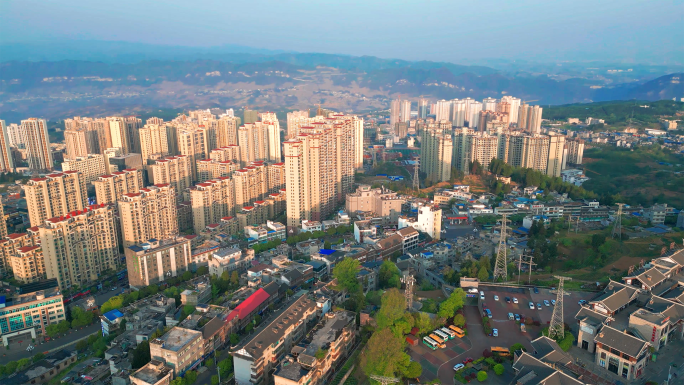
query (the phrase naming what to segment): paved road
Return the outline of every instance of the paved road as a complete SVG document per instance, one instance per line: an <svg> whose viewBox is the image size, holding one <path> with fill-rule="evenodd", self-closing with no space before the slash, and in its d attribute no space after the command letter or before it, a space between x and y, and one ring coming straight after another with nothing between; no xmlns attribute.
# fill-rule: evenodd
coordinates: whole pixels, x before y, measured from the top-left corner
<svg viewBox="0 0 684 385"><path fill-rule="evenodd" d="M100 306L112 297L121 294L121 288L117 287L115 291L111 291L111 289L106 289L102 291L95 294L94 296L96 301L96 306ZM80 299L80 300L70 303L68 306L72 308L77 305L83 304L84 299Z"/></svg>
<svg viewBox="0 0 684 385"><path fill-rule="evenodd" d="M0 357L0 364L4 364L10 361L15 361L24 358L31 357L37 353L60 348L61 347L84 337L100 331L101 327L99 322L95 323L82 329L76 330L70 330L66 335L51 340L42 344L34 345L35 349L30 352L25 351L28 345L31 341L29 334L28 338L18 338L13 341L10 341L10 349L3 351L2 357ZM23 340L21 344L16 341Z"/></svg>

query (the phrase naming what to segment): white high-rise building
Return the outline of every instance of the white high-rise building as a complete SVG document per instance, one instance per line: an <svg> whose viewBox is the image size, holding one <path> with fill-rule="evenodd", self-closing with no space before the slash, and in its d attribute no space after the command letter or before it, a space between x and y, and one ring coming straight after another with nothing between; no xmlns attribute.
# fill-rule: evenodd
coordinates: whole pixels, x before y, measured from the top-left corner
<svg viewBox="0 0 684 385"><path fill-rule="evenodd" d="M21 129L21 126L15 123L7 125L7 131L8 135L9 143L12 147L15 147L21 149L25 149L25 143L22 141L24 140Z"/></svg>
<svg viewBox="0 0 684 385"><path fill-rule="evenodd" d="M485 98L482 103L482 110L487 111L496 111L497 101L497 99L493 98Z"/></svg>
<svg viewBox="0 0 684 385"><path fill-rule="evenodd" d="M9 172L14 171L14 165L11 153L7 129L6 125L4 120L0 120L0 172Z"/></svg>
<svg viewBox="0 0 684 385"><path fill-rule="evenodd" d="M418 118L421 119L427 119L429 101L426 99L420 99L418 103Z"/></svg>
<svg viewBox="0 0 684 385"><path fill-rule="evenodd" d="M436 115L435 121L437 122L446 121L450 121L451 117L451 107L452 101L442 100L437 102L435 115Z"/></svg>
<svg viewBox="0 0 684 385"><path fill-rule="evenodd" d="M24 142L28 151L28 159L29 169L34 170L53 170L53 159L47 129L47 123L44 119L30 118L26 120L22 120L21 129Z"/></svg>
<svg viewBox="0 0 684 385"><path fill-rule="evenodd" d="M469 127L473 129L477 129L479 125L479 115L480 113L483 109L483 104L479 102L475 101L474 101L470 103L469 112Z"/></svg>
<svg viewBox="0 0 684 385"><path fill-rule="evenodd" d="M515 97L509 96L504 96L501 98L501 102L506 102L510 104L509 123L513 124L514 123L518 124L518 118L519 110L521 103L521 99Z"/></svg>
<svg viewBox="0 0 684 385"><path fill-rule="evenodd" d="M453 101L452 108L452 125L455 127L462 127L465 125L466 115L466 102L463 100L459 100L457 99Z"/></svg>

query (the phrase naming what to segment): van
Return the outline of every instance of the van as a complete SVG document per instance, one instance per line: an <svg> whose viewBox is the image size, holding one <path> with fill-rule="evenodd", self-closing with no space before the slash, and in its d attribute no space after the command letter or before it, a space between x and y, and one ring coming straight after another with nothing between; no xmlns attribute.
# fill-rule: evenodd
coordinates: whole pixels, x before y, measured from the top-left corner
<svg viewBox="0 0 684 385"><path fill-rule="evenodd" d="M480 298L481 300L485 300L485 296L483 291L480 291Z"/></svg>

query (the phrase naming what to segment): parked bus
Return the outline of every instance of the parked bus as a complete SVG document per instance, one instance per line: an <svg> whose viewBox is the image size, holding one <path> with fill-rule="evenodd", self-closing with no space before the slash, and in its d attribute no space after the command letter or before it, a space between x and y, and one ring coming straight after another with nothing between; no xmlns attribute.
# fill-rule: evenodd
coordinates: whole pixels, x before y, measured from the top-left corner
<svg viewBox="0 0 684 385"><path fill-rule="evenodd" d="M424 337L423 339L423 343L427 346L433 350L436 350L438 347L438 343L429 337Z"/></svg>
<svg viewBox="0 0 684 385"><path fill-rule="evenodd" d="M433 333L429 335L429 337L438 343L438 347L441 348L445 348L444 340L443 340L438 336L435 334Z"/></svg>
<svg viewBox="0 0 684 385"><path fill-rule="evenodd" d="M448 341L450 338L451 337L447 334L443 332L439 329L436 329L436 330L432 332L439 336L439 337L443 339L441 340Z"/></svg>
<svg viewBox="0 0 684 385"><path fill-rule="evenodd" d="M510 352L508 348L502 347L492 346L491 348L491 352L494 353L496 353L502 356L506 356L510 355Z"/></svg>
<svg viewBox="0 0 684 385"><path fill-rule="evenodd" d="M444 327L440 329L438 329L449 336L449 339L452 339L456 337L456 333L451 330L445 327Z"/></svg>
<svg viewBox="0 0 684 385"><path fill-rule="evenodd" d="M449 329L456 333L456 335L458 338L462 338L465 336L465 332L460 328L454 325L450 325L452 326L449 326Z"/></svg>

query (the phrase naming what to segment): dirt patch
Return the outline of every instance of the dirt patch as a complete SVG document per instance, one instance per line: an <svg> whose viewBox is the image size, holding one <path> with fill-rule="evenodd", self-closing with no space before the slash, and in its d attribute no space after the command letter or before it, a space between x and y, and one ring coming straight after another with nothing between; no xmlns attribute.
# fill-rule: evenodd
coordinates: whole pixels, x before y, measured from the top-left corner
<svg viewBox="0 0 684 385"><path fill-rule="evenodd" d="M432 299L436 301L441 301L446 299L443 294L442 290L434 290L430 291L417 291L415 292L415 296L422 298L427 298Z"/></svg>
<svg viewBox="0 0 684 385"><path fill-rule="evenodd" d="M643 258L639 257L635 257L623 256L616 261L608 264L601 269L601 271L608 272L615 269L621 271L627 270L631 266L638 265Z"/></svg>

